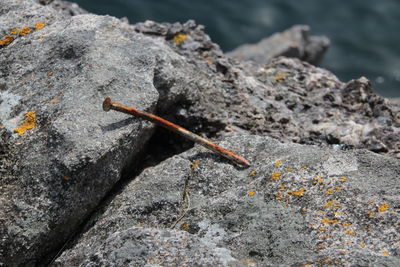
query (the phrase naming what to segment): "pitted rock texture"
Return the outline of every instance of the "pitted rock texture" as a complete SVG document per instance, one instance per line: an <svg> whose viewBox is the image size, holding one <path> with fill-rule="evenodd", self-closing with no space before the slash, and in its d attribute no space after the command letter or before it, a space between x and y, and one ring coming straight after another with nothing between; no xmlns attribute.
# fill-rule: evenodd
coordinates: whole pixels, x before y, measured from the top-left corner
<svg viewBox="0 0 400 267"><path fill-rule="evenodd" d="M396 266L400 264L399 251L399 193L400 177L399 160L365 151L336 151L303 145L282 143L267 137L247 135L228 136L220 145L236 151L250 160L254 165L248 169L240 168L220 157L199 147L169 159L156 166L145 170L131 182L98 214L94 216L87 229L70 249L66 250L56 261L56 266L84 266L91 255L97 251L119 251L121 244L108 242L121 232L128 231L134 233L149 232L150 237L162 231L167 231L169 237L178 238L179 233L167 229L174 229L186 232L195 240L193 246L197 247L206 244L206 251L213 253L217 249L224 253L226 262L215 263L216 266L302 266L306 264L325 264L373 266L379 265ZM167 249L160 247L146 247L139 258L144 262L155 258L149 256L164 250L166 261L171 250L187 253L179 243L170 243ZM109 258L97 266L107 266L114 261ZM127 242L134 242L136 236L126 236ZM173 263L180 265L187 262L181 258ZM130 258L126 253L119 261ZM137 256L137 250L133 248L132 253ZM205 254L201 260L206 260L209 256Z"/></svg>
<svg viewBox="0 0 400 267"><path fill-rule="evenodd" d="M400 158L400 115L397 107L373 92L370 82L364 77L344 83L340 81L330 72L296 59L280 57L271 60L263 65L232 61L222 53L218 46L212 43L199 26L190 21L184 24L160 24L148 21L135 25L135 30L158 40L163 41L180 54L197 70L194 78L192 71L164 68L160 68L159 91L169 92L170 88L183 93L184 97L171 109L158 109L161 114L167 113L188 128L211 137L220 136L229 131L247 132L275 137L281 140L302 143L334 146L339 149L362 148ZM178 88L181 82L189 88L186 92ZM177 74L180 82L176 82ZM175 36L182 36L178 40Z"/></svg>

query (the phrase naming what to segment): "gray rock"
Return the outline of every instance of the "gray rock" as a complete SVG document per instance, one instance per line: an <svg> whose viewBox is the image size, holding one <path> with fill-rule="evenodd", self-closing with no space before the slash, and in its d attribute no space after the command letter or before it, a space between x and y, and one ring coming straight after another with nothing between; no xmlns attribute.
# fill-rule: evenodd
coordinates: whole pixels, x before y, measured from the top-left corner
<svg viewBox="0 0 400 267"><path fill-rule="evenodd" d="M187 92L180 88L181 99L173 108L159 109L160 113L168 116L191 130L211 137L223 135L229 131L244 132L271 136L286 141L310 144L337 146L344 148L365 148L375 152L400 158L400 113L388 101L374 93L368 80L362 77L347 83L340 82L332 73L296 59L280 57L271 60L268 65L259 65L246 62L233 62L223 54L219 47L211 42L200 26L190 22L180 25L148 21L135 25L135 30L167 44L178 53L182 55L195 70L189 68L183 69L169 65L158 73L161 82L156 85L159 91L168 92L171 86L178 88L180 83L190 88ZM185 36L185 40L180 43L175 42L175 38L178 34ZM180 82L175 81L178 74Z"/></svg>
<svg viewBox="0 0 400 267"><path fill-rule="evenodd" d="M22 1L8 0L0 4L0 125L0 234L0 264L18 266L46 264L75 234L78 228L105 198L112 202L114 195L109 192L125 173L129 177L135 167L144 168L143 159L164 154L164 158L184 149L181 139L174 139L156 130L159 135L152 136L154 128L151 124L113 112L105 114L100 107L105 96L146 111L157 113L202 135L213 137L223 137L232 131L247 134L268 135L284 141L333 146L338 149L349 147L365 148L395 157L400 157L399 113L383 99L373 94L369 82L363 78L344 84L329 72L296 59L278 58L263 66L230 60L204 32L202 26L190 21L186 23L160 24L149 21L133 25L109 16L77 15L54 6L60 1L48 1L42 5L33 0ZM207 221L176 225L188 230L189 234L168 230L136 229L129 214L135 214L155 227L172 227L182 207L182 190L187 173L192 173L185 155L172 171L164 164L151 169L162 173L154 182L154 188L165 187L155 199L157 203L149 209L142 210L148 199L123 215L120 220L126 227L109 225L103 230L98 225L90 231L98 231L98 236L93 235L93 246L74 254L77 261L95 265L96 256L104 264L115 259L107 244L114 244L120 254L135 242L126 239L134 230L137 239L149 234L143 245L150 250L159 237L165 242L173 242L188 237L190 246L198 247L199 255L188 254L188 247L183 245L172 248L171 254L181 250L190 257L206 264L209 257L224 264L229 260L240 266L246 263L245 253L247 246L232 238L231 245L220 246L219 229L248 229L248 246L257 248L267 242L278 240L279 223L276 219L266 226L276 231L251 239L251 232L266 225L234 225L235 216L247 218L254 216L243 209L228 222L222 221L208 234ZM198 195L192 199L201 206L201 213L214 224L213 209L230 211L230 204L218 199L208 202L204 197L228 190L225 174L236 173L247 183L247 173L221 161L224 168L207 166L208 174L196 183ZM281 248L293 242L287 236L279 246L260 256L266 264L283 262L282 257L295 264L297 255L309 250L313 241L305 240L300 247L281 254ZM260 206L258 210L266 210L268 220L275 213L278 218L294 217L301 221L301 215L277 211L280 206ZM287 222L285 235L302 241L302 228L291 222ZM226 200L238 207L241 194L228 193ZM263 137L253 136L248 138L249 145L260 141ZM201 153L208 162L218 158L209 153ZM25 131L18 135L12 132L25 123ZM146 196L154 196L145 183L142 187ZM159 181L163 177L176 176L177 180ZM310 251L309 258L313 262L317 252ZM210 175L223 182L214 185ZM259 249L252 249L251 257L256 257ZM141 191L133 191L139 201ZM100 225L103 217L101 212L97 216ZM175 215L166 218L165 210ZM171 233L172 239L160 237ZM57 263L64 263L62 256ZM144 148L150 138L148 149Z"/></svg>
<svg viewBox="0 0 400 267"><path fill-rule="evenodd" d="M251 169L240 168L221 158L198 147L145 170L112 199L102 212L95 216L86 230L71 248L65 251L56 261L56 266L92 266L93 262L101 266L112 266L116 261L121 262L135 258L135 263L144 262L165 248L154 244L164 243L164 238L153 238L163 233L172 239L162 258L167 263L174 263L180 266L188 262L184 259L188 252L179 240L187 242L180 232L186 232L194 248L202 247L205 251L199 262L207 261L212 253L218 260L214 266L241 266L253 262L255 266L302 266L306 264L336 264L366 266L396 266L400 264L399 251L399 213L398 209L400 177L399 160L360 150L345 152L294 144L284 144L267 137L244 135L233 135L219 143L227 148L234 149L253 162ZM136 239L144 232L149 233L144 242ZM110 256L111 252L118 253L118 259ZM100 260L93 260L91 255L99 255ZM170 261L178 253L181 257ZM172 257L169 251L174 251Z"/></svg>
<svg viewBox="0 0 400 267"><path fill-rule="evenodd" d="M48 5L55 9L56 10L63 13L68 16L73 16L81 14L85 14L89 13L89 12L80 7L78 4L66 1L58 0L35 0L39 3L43 5Z"/></svg>
<svg viewBox="0 0 400 267"><path fill-rule="evenodd" d="M152 46L162 51L169 48L156 45L152 40L130 30L117 19L105 16L81 15L70 18L48 6L42 6L32 1L7 1L0 5L0 34L12 35L14 39L10 44L0 47L0 113L1 137L0 168L1 178L0 187L1 197L0 212L1 228L0 263L11 266L36 264L43 256L59 248L120 178L122 172L131 169L154 127L150 124L115 113L104 114L100 105L106 95L118 99L125 99L125 103L143 110L154 111L159 95L153 84L154 69L156 64L155 56L150 51ZM31 112L30 129L19 135L12 132L26 121L25 114ZM13 29L27 27L24 34L12 33ZM46 23L42 29L35 29L36 22Z"/></svg>
<svg viewBox="0 0 400 267"><path fill-rule="evenodd" d="M310 30L309 26L303 25L297 25L283 32L275 34L262 40L256 44L246 44L241 46L226 54L229 56L238 60L250 61L253 64L260 66L267 64L270 60L279 56L283 56L297 58L315 65L319 64L321 61L330 44L329 38L322 36L310 36Z"/></svg>

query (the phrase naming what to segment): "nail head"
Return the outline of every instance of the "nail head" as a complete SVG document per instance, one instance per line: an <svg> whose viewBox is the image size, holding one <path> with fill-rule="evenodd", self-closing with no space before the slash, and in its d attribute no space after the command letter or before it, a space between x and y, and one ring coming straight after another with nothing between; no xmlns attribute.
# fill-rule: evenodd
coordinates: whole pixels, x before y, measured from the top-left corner
<svg viewBox="0 0 400 267"><path fill-rule="evenodd" d="M108 111L110 110L112 105L111 102L112 104L111 98L107 97L107 99L106 97L103 103L103 110L107 112Z"/></svg>

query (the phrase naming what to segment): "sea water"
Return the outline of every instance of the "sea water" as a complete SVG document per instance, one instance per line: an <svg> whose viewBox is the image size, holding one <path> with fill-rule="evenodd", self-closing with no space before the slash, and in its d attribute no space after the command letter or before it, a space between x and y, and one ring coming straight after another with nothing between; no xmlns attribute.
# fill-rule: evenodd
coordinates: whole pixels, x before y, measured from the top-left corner
<svg viewBox="0 0 400 267"><path fill-rule="evenodd" d="M194 19L198 23L206 26L206 31L217 44L226 52L244 43L254 43L265 37L277 32L282 31L296 24L306 24L311 26L313 34L327 36L331 41L331 46L321 65L338 76L340 80L345 81L363 76L371 80L374 90L381 95L389 97L400 97L400 0L357 0L345 1L323 0L194 0L187 1L182 0L75 0L79 5L90 12L98 14L107 14L119 17L127 17L131 23L142 22L146 20L153 20L159 22L185 22L190 19Z"/></svg>

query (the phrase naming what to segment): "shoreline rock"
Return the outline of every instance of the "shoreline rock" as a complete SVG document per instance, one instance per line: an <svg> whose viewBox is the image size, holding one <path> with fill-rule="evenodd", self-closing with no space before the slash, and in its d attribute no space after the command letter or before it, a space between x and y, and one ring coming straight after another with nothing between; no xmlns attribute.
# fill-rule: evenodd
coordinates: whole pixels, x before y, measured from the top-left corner
<svg viewBox="0 0 400 267"><path fill-rule="evenodd" d="M192 172L190 165L198 159L204 172L193 185L198 187L198 199L217 206L206 205L202 212L206 218L222 205L216 192L227 191L226 199L241 200L244 193L227 187L235 185L235 179L224 180L227 173L237 176L240 189L246 187L251 175L214 155L194 148L181 156L172 156L192 145L162 132L149 123L114 112L105 114L100 108L104 97L109 96L118 101L149 112L154 112L199 134L220 140L231 149L240 149L240 153L250 156L257 173L270 173L274 148L298 151L298 158L287 158L287 164L301 162L300 150L309 151L308 158L318 166L307 174L312 175L329 169L321 159L311 157L312 153L348 158L351 163L356 156L365 168L370 162L374 167L363 171L369 182L373 174L387 182L380 187L384 189L399 179L398 169L394 168L400 157L400 120L398 108L372 92L369 81L363 77L343 84L330 72L293 58L279 57L260 65L229 58L204 32L203 27L191 21L181 24L146 22L133 25L112 17L86 14L75 5L57 1L25 1L9 0L0 5L0 172L0 266L47 265L69 239L74 244L87 241L73 238L82 223L95 222L103 215L100 211L94 219L91 214L105 205L104 200L118 198L109 192L120 184L121 177L129 177L124 182L129 186L135 169L148 173L154 170L168 172L180 182L171 188L173 202L161 202L146 212L155 223L150 227L134 228L111 228L93 239L100 240L94 250L84 250L88 264L100 258L102 263L122 260L125 255L131 260L143 260L139 253L132 259L126 252L144 236L149 236L142 245L148 248L170 241L177 245L167 251L207 262L214 260L224 266L231 256L240 265L247 260L279 265L286 252L278 248L271 253L257 254L251 247L257 247L273 237L269 234L258 240L251 240L248 247L219 248L215 235L207 232L207 223L194 220L188 229L156 230L151 227L164 227L174 221L158 222L158 212L173 211L176 217L181 206L183 176ZM382 194L379 205L388 204L391 212L374 222L378 226L385 222L392 236L397 237L399 232L391 228L398 214L395 208L396 194L391 192L398 189L396 183ZM391 264L397 260L398 248L384 250L389 254L376 256L373 247L384 249L385 236L377 230L367 254L371 262ZM351 172L355 184L343 195L342 204L350 205L348 198L354 192L356 204L364 205L356 188L362 185L363 177ZM208 253L208 257L193 256L186 245L178 244L180 240L196 245L199 253ZM131 193L157 199L166 197L148 189ZM364 220L359 208L353 222L361 232ZM260 208L276 204L271 197L258 198ZM386 157L357 150L334 151L353 148L365 148L391 157ZM259 176L256 181L267 193L270 183ZM167 165L184 156L179 169L170 169ZM150 182L162 187L166 175L160 175ZM345 168L349 163L342 160L332 161L332 166ZM331 255L350 262L349 258L330 250L324 256ZM232 229L245 227L231 219L227 226ZM121 244L117 255L109 250L111 244ZM297 213L293 216L306 224L308 216ZM319 205L319 199L308 195L307 203ZM294 256L305 251L295 249L288 260L295 263ZM234 204L239 211L247 207L247 201ZM319 260L314 251L304 262ZM295 199L297 189L292 188L288 199ZM245 147L259 146L252 155ZM63 256L56 261L61 264L70 260ZM290 221L287 232L297 229ZM204 236L195 236L199 229L203 229ZM155 166L147 168L146 162L154 162ZM259 228L249 229L256 236ZM379 189L371 185L374 196ZM299 185L296 177L290 186ZM161 254L148 250L152 257ZM249 221L253 215L242 213ZM279 145L270 136L285 143ZM242 135L230 138L231 132ZM309 144L301 147L293 142ZM365 255L350 254L361 259ZM243 258L247 249L250 258ZM131 232L136 237L129 241ZM295 208L302 203L293 202ZM393 167L390 171L384 162ZM335 220L330 213L328 220Z"/></svg>
<svg viewBox="0 0 400 267"><path fill-rule="evenodd" d="M267 64L272 59L281 56L292 58L298 58L303 61L309 62L310 64L317 65L319 64L330 45L330 42L328 38L324 36L310 36L310 27L306 25L297 25L283 32L275 34L262 40L256 44L247 44L240 46L232 51L228 52L227 55L241 61L247 61L254 65L261 66Z"/></svg>

